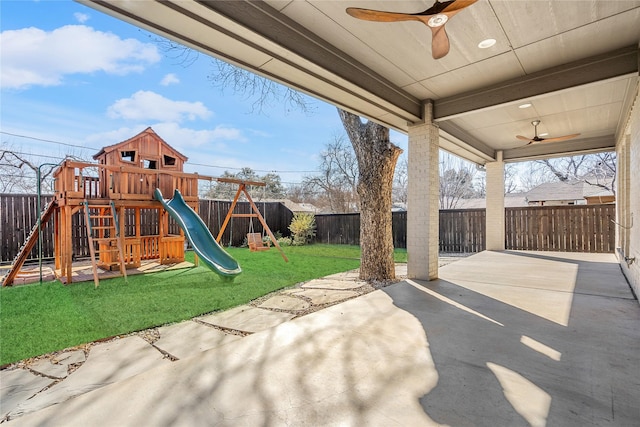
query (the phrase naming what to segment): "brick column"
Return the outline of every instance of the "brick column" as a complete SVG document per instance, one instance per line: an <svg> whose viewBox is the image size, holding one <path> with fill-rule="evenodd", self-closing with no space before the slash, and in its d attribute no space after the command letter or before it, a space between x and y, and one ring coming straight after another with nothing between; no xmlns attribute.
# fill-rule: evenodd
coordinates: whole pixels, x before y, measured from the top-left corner
<svg viewBox="0 0 640 427"><path fill-rule="evenodd" d="M635 102L631 112L629 126L629 135L627 141L627 149L626 153L627 159L626 173L627 193L628 196L626 206L626 235L628 239L626 256L635 260L623 263L623 270L636 295L640 295L640 87L637 87Z"/></svg>
<svg viewBox="0 0 640 427"><path fill-rule="evenodd" d="M629 230L626 226L631 223L630 206L629 200L630 196L630 157L629 155L630 137L624 134L617 146L617 176L616 183L617 187L616 196L616 210L618 226L616 226L616 247L621 249L623 256L629 253ZM625 226L621 228L620 224Z"/></svg>
<svg viewBox="0 0 640 427"><path fill-rule="evenodd" d="M424 105L424 122L410 124L408 131L408 182L407 225L408 277L412 279L433 280L438 278L439 206L439 138L438 127L431 121L433 104L429 102Z"/></svg>
<svg viewBox="0 0 640 427"><path fill-rule="evenodd" d="M505 222L504 199L505 186L504 181L504 164L501 150L496 152L496 162L490 162L486 164L486 250L491 250L500 251L505 250Z"/></svg>

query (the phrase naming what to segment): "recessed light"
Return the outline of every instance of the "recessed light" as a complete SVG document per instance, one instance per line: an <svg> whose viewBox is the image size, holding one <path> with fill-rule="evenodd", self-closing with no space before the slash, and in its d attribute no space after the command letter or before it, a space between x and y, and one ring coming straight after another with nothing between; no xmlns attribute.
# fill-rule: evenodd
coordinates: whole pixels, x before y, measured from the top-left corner
<svg viewBox="0 0 640 427"><path fill-rule="evenodd" d="M537 136L546 136L549 134L547 133L541 133Z"/></svg>
<svg viewBox="0 0 640 427"><path fill-rule="evenodd" d="M490 48L496 44L496 40L491 38L481 41L478 45L478 47L482 49Z"/></svg>
<svg viewBox="0 0 640 427"><path fill-rule="evenodd" d="M524 103L526 104L519 105L519 107L517 108L523 109L531 107L533 105L530 103Z"/></svg>

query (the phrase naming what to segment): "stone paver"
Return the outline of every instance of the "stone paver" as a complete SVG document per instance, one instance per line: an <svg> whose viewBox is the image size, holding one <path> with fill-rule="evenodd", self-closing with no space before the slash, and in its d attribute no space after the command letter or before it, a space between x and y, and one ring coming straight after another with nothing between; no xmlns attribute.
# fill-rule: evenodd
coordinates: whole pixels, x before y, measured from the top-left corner
<svg viewBox="0 0 640 427"><path fill-rule="evenodd" d="M112 383L117 382L146 371L163 364L170 363L163 355L138 336L130 336L124 338L96 345L92 347L86 362L64 380L49 389L18 405L11 411L10 415L15 416L36 411L86 393Z"/></svg>
<svg viewBox="0 0 640 427"><path fill-rule="evenodd" d="M323 277L325 279L346 280L350 280L354 281L358 280L359 276L359 270L358 269L345 272L338 273Z"/></svg>
<svg viewBox="0 0 640 427"><path fill-rule="evenodd" d="M64 352L55 356L51 359L53 363L69 365L80 363L85 361L86 359L84 351L80 350L74 350L70 351Z"/></svg>
<svg viewBox="0 0 640 427"><path fill-rule="evenodd" d="M313 288L320 289L335 289L337 290L354 289L364 286L367 283L363 281L347 280L325 279L314 279L302 285L302 288L309 289Z"/></svg>
<svg viewBox="0 0 640 427"><path fill-rule="evenodd" d="M46 376L55 378L60 379L67 377L68 373L68 365L64 364L54 364L51 360L47 359L43 359L33 363L30 367L30 369L35 372Z"/></svg>
<svg viewBox="0 0 640 427"><path fill-rule="evenodd" d="M221 331L205 325L192 321L188 321L177 324L159 328L160 339L153 344L162 350L179 359L183 359L241 338L240 336L227 334Z"/></svg>
<svg viewBox="0 0 640 427"><path fill-rule="evenodd" d="M28 371L23 369L15 369L13 370L6 370L0 371L0 419L4 418L20 404L30 398L44 388L52 384L55 380L35 375Z"/></svg>
<svg viewBox="0 0 640 427"><path fill-rule="evenodd" d="M280 312L276 312L259 308L244 305L229 310L207 316L199 317L197 320L210 324L221 327L252 333L271 328L292 319L296 315Z"/></svg>
<svg viewBox="0 0 640 427"><path fill-rule="evenodd" d="M350 290L338 290L316 289L291 289L293 290L282 291L289 293L302 296L310 299L314 305L321 305L341 301L358 296L358 293Z"/></svg>
<svg viewBox="0 0 640 427"><path fill-rule="evenodd" d="M83 363L86 359L85 354L83 350L73 350L71 351L67 351L54 356L49 359L42 359L30 365L28 369L45 376L60 379L66 378L68 374L69 366L74 364Z"/></svg>
<svg viewBox="0 0 640 427"><path fill-rule="evenodd" d="M277 295L273 296L262 303L258 307L268 309L297 310L302 310L306 309L310 307L310 305L307 301L281 293Z"/></svg>

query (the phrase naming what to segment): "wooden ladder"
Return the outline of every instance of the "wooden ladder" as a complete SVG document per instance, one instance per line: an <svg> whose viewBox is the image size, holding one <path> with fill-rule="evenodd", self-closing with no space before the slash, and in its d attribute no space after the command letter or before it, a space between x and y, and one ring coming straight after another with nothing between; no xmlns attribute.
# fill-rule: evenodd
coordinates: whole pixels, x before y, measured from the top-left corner
<svg viewBox="0 0 640 427"><path fill-rule="evenodd" d="M8 272L3 279L2 286L7 286L13 284L14 279L18 276L19 272L30 253L37 243L39 235L38 222L36 222L13 261L11 269ZM40 228L43 229L57 206L57 201L54 199L45 206L41 214L40 221Z"/></svg>
<svg viewBox="0 0 640 427"><path fill-rule="evenodd" d="M100 256L101 253L108 253L112 254L116 253L119 260L119 266L122 275L126 280L127 276L124 257L123 243L120 234L119 220L113 200L108 205L102 204L90 204L86 199L83 203L85 215L85 221L87 229L87 234L92 265L95 287L99 287L98 268L98 262L96 255Z"/></svg>

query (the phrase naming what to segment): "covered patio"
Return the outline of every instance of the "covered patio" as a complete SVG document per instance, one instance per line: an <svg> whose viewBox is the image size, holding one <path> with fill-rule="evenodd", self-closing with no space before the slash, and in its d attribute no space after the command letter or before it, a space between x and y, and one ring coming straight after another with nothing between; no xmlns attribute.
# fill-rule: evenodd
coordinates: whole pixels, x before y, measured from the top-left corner
<svg viewBox="0 0 640 427"><path fill-rule="evenodd" d="M451 50L438 59L432 41L438 27L430 28L422 22L373 22L355 18L346 13L347 6L401 13L420 13L432 6L431 1L413 1L241 0L229 1L183 0L176 1L78 0L84 4L185 45L407 134L409 138L408 169L408 274L411 279L430 280L438 278L438 151L444 149L486 168L487 212L487 250L504 250L504 164L510 162L615 150L618 157L616 258L636 293L640 292L640 140L639 84L640 2L587 0L505 1L492 0L445 2L446 7L467 6L447 19L434 15L437 25L445 24ZM535 133L549 137L574 136L565 140L529 144L516 136L533 138Z"/></svg>
<svg viewBox="0 0 640 427"><path fill-rule="evenodd" d="M639 81L640 1L510 1L482 0L474 2L446 22L451 48L446 56L434 60L431 30L421 22L369 22L347 15L345 8L355 7L416 14L432 6L431 1L238 0L234 1L181 0L177 1L78 0L84 4L392 128L408 135L408 280L257 334L230 345L97 391L24 419L34 425L43 420L113 420L113 424L194 425L342 425L569 426L636 425L640 417L640 309L631 289L640 294L640 90ZM505 252L504 163L606 151L618 153L615 254ZM487 168L487 251L438 269L438 151L444 149ZM554 137L573 135L569 140L528 144L515 135L533 136L535 131Z"/></svg>
<svg viewBox="0 0 640 427"><path fill-rule="evenodd" d="M580 426L633 426L640 418L640 369L640 310L614 256L609 254L486 251L442 267L438 281L407 280L179 360L17 418L7 425L35 426L72 425L234 426L337 425L362 426ZM142 361L117 359L121 370Z"/></svg>

